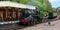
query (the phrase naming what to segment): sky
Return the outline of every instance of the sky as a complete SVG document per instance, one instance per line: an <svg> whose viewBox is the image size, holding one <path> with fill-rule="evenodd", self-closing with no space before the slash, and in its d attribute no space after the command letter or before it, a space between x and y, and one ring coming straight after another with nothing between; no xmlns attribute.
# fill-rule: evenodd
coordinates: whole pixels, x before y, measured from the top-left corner
<svg viewBox="0 0 60 30"><path fill-rule="evenodd" d="M60 0L49 0L50 4L51 2L52 7L56 8L60 6Z"/></svg>

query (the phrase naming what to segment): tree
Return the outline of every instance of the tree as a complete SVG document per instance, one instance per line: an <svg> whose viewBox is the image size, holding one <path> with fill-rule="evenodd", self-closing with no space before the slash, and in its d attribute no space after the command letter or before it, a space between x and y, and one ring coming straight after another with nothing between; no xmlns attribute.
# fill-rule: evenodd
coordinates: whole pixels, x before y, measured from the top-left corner
<svg viewBox="0 0 60 30"><path fill-rule="evenodd" d="M60 7L57 7L56 9L58 13L59 15L60 13Z"/></svg>

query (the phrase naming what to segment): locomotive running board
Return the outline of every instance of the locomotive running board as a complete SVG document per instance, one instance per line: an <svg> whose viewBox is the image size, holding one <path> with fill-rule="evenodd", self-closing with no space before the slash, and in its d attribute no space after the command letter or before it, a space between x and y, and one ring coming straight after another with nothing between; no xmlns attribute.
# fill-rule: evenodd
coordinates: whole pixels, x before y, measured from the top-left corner
<svg viewBox="0 0 60 30"><path fill-rule="evenodd" d="M7 24L18 23L20 21L10 21L6 22L0 22L0 25Z"/></svg>

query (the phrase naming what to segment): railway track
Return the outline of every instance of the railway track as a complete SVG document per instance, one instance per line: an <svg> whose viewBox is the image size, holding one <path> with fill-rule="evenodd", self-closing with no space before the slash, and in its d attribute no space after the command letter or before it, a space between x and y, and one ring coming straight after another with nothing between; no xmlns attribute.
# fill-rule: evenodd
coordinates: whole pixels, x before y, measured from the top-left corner
<svg viewBox="0 0 60 30"><path fill-rule="evenodd" d="M6 30L16 30L21 29L26 27L24 26L14 26L14 27L3 29Z"/></svg>
<svg viewBox="0 0 60 30"><path fill-rule="evenodd" d="M16 30L21 29L27 27L25 26L20 26L16 24L12 25L10 27L6 27L3 29L1 30Z"/></svg>

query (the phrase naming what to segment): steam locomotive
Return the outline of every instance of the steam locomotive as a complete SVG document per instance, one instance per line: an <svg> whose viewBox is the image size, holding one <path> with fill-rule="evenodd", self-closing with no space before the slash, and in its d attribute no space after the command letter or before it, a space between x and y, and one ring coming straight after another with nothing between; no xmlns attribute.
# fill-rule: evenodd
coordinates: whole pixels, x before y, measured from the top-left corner
<svg viewBox="0 0 60 30"><path fill-rule="evenodd" d="M43 18L40 18L40 12L41 14L40 10L34 10L30 9L32 10L28 9L26 9L22 11L22 15L20 19L19 20L19 25L22 25L20 24L25 25L34 25L38 23L42 23ZM57 17L57 13L54 14L53 12L49 12L47 16L48 16L47 19L52 19ZM55 16L55 14L56 14L56 15Z"/></svg>

